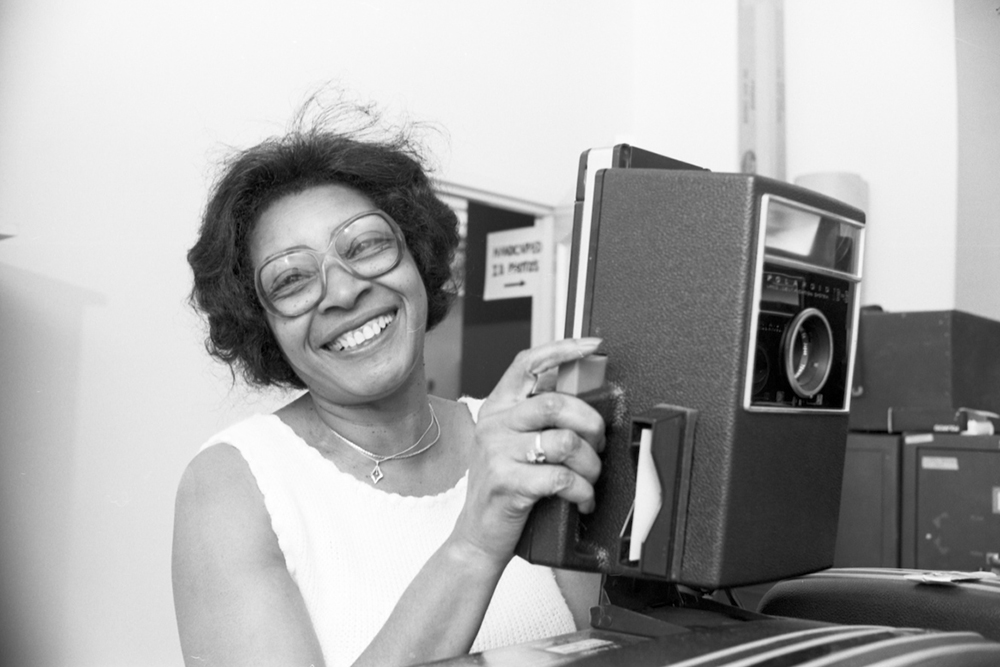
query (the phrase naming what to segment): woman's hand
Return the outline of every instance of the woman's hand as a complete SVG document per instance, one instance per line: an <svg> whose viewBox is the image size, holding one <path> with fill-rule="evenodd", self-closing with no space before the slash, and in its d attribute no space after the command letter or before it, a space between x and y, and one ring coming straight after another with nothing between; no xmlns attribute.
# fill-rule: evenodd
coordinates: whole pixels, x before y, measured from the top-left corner
<svg viewBox="0 0 1000 667"><path fill-rule="evenodd" d="M605 425L597 411L577 397L553 392L530 395L538 375L563 363L580 359L596 351L601 339L588 338L555 341L520 353L480 409L476 430L476 441L469 472L468 496L454 535L495 561L504 563L511 558L531 508L541 497L558 496L577 505L581 512L588 513L594 510L594 484L602 468L598 453L603 450Z"/></svg>

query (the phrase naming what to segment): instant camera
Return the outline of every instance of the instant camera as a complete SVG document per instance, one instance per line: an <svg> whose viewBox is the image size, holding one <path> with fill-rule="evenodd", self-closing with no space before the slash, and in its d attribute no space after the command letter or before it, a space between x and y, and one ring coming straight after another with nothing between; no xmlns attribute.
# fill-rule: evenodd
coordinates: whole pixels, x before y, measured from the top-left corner
<svg viewBox="0 0 1000 667"><path fill-rule="evenodd" d="M833 560L848 423L864 241L864 213L843 203L779 181L748 174L721 174L624 145L582 155L574 230L566 336L601 336L607 361L603 387L584 396L604 414L608 429L595 513L583 516L565 501L549 499L536 506L517 553L534 563L716 590L769 581L830 567Z"/></svg>

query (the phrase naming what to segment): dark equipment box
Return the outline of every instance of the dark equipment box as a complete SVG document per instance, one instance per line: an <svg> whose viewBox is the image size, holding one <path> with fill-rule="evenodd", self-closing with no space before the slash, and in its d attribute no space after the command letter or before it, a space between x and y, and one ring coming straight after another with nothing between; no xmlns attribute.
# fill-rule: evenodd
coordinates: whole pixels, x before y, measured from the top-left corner
<svg viewBox="0 0 1000 667"><path fill-rule="evenodd" d="M1000 551L1000 436L976 436L926 433L890 434L852 434L848 438L838 531L834 561L835 567L892 567L968 571L986 570L1000 566L997 555Z"/></svg>
<svg viewBox="0 0 1000 667"><path fill-rule="evenodd" d="M896 313L864 309L861 313L849 427L852 431L901 432L892 423L893 411L918 409L953 413L962 408L1000 413L1000 322L956 310Z"/></svg>

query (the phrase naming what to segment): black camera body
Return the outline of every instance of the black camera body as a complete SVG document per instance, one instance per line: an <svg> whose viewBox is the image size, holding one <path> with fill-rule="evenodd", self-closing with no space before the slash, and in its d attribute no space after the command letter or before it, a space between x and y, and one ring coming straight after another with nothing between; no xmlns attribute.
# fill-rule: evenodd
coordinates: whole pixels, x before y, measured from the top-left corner
<svg viewBox="0 0 1000 667"><path fill-rule="evenodd" d="M604 415L608 429L595 513L581 516L566 502L550 498L536 505L518 548L519 555L537 563L714 589L774 580L832 566L847 431L863 249L864 213L851 206L793 185L754 175L666 169L605 169L594 174L590 228L575 231L570 301L580 292L566 333L602 337L607 360L605 390L586 396Z"/></svg>

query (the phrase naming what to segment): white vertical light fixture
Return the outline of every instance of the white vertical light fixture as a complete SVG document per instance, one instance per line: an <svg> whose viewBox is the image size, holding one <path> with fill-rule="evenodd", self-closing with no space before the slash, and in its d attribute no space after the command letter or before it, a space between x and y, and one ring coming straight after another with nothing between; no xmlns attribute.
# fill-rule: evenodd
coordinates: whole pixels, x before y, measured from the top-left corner
<svg viewBox="0 0 1000 667"><path fill-rule="evenodd" d="M738 0L738 52L739 148L740 170L786 181L786 137L784 77L784 21L783 0Z"/></svg>

